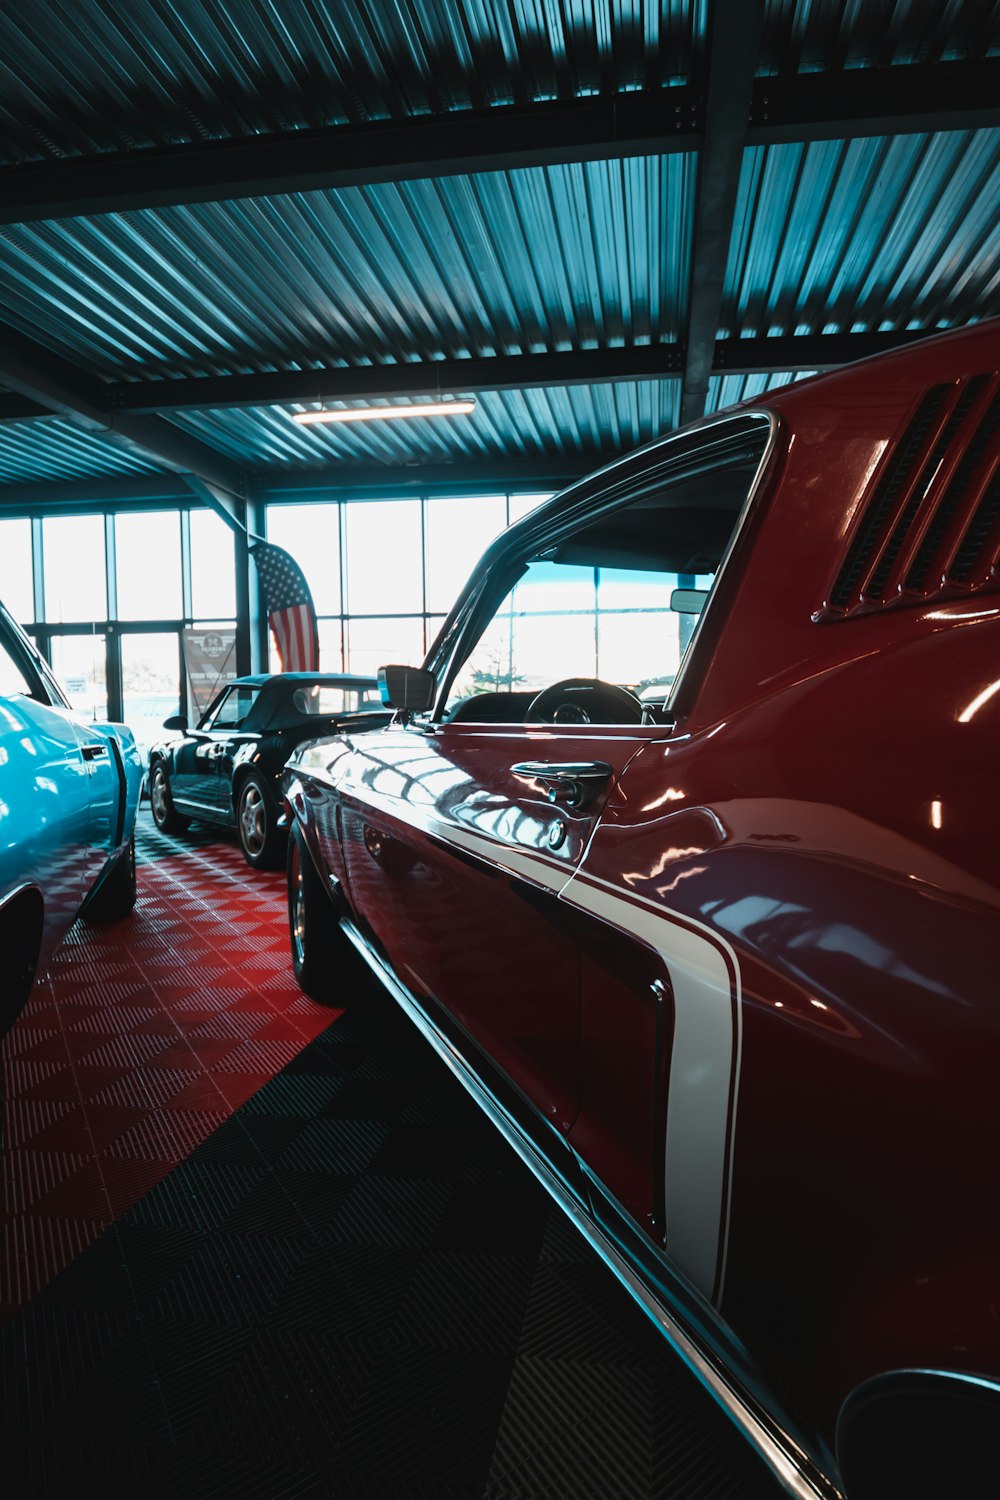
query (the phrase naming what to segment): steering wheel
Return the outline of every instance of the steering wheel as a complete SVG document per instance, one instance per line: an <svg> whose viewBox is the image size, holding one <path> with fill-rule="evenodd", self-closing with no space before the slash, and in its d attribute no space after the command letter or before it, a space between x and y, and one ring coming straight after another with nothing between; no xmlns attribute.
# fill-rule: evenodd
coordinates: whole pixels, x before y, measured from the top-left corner
<svg viewBox="0 0 1000 1500"><path fill-rule="evenodd" d="M598 679L570 678L555 682L537 694L526 710L524 723L581 724L638 724L642 722L643 710L639 699L625 688Z"/></svg>

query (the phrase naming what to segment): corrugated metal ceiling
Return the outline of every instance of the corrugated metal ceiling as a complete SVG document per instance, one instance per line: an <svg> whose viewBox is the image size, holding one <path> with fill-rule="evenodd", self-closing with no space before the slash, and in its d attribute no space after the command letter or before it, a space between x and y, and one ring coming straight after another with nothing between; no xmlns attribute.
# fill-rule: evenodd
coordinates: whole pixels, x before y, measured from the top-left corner
<svg viewBox="0 0 1000 1500"><path fill-rule="evenodd" d="M157 472L157 466L135 452L108 441L103 434L90 432L69 420L47 418L30 422L6 424L0 433L0 485L18 483L30 480L47 483L99 477L113 478Z"/></svg>
<svg viewBox="0 0 1000 1500"><path fill-rule="evenodd" d="M603 347L681 338L684 326L695 178L694 157L678 155L532 169L14 226L4 232L0 266L0 320L109 377L234 373L410 361L418 354L449 358Z"/></svg>
<svg viewBox="0 0 1000 1500"><path fill-rule="evenodd" d="M715 376L710 379L706 410L706 414L712 414L736 403L753 399L788 384L808 378L818 372L778 372L766 374Z"/></svg>
<svg viewBox="0 0 1000 1500"><path fill-rule="evenodd" d="M247 197L176 197L164 206L24 219L0 228L0 326L3 378L16 395L0 398L0 484L147 473L159 464L67 420L23 419L17 404L39 387L15 378L24 340L67 362L100 400L104 381L131 382L469 362L469 392L489 359L671 347L678 356L663 379L616 378L590 364L583 384L532 384L478 396L472 419L299 431L270 397L247 406L165 411L161 430L189 435L237 467L305 469L353 463L392 467L579 456L581 467L666 431L705 389L682 367L694 324L692 265L703 262L716 226L699 205L698 170L715 124L700 113L728 37L717 16L740 17L737 0L353 0L64 0L48 0L43 26L25 9L0 12L0 162L52 172L187 143L193 153L222 142L336 127L348 144L361 127L516 107L572 109L590 100L616 100L602 160L576 159L571 141L556 164L508 166L493 145L435 178L410 165L395 180L283 193L281 166L252 177ZM956 0L766 0L756 73L778 85L823 73L823 107L843 112L838 124L759 144L768 114L751 111L748 144L736 119L729 203L702 349L718 339L794 338L955 326L1000 312L1000 129L902 120L896 133L852 135L852 88L872 69L921 72L912 112L937 107L931 69L980 68L1000 51L997 4ZM688 99L685 149L616 156L616 120L637 95L671 116ZM728 348L709 382L708 409L752 395L793 375L742 375ZM728 60L752 84L754 53ZM456 155L463 151L462 118L454 119ZM769 368L759 351L742 368Z"/></svg>
<svg viewBox="0 0 1000 1500"><path fill-rule="evenodd" d="M745 151L720 324L725 336L958 326L999 310L1000 238L996 232L1000 197L1000 129L754 148Z"/></svg>
<svg viewBox="0 0 1000 1500"><path fill-rule="evenodd" d="M685 77L703 48L707 0L517 0L448 0L395 0L391 6L371 0L134 0L127 7L98 0L48 0L45 26L24 26L24 14L11 7L0 13L0 114L3 160L14 162L361 122L396 120L466 109L660 87Z"/></svg>
<svg viewBox="0 0 1000 1500"><path fill-rule="evenodd" d="M626 451L674 429L679 419L679 381L665 380L480 393L474 413L449 419L416 419L303 427L292 423L287 409L239 410L178 415L171 420L233 457L260 467L276 465L315 466L341 462L391 465L505 459L557 458L563 455L596 460L607 452Z"/></svg>
<svg viewBox="0 0 1000 1500"><path fill-rule="evenodd" d="M771 75L850 68L875 67L982 58L1000 53L995 7L988 4L969 4L956 0L822 0L768 0L758 73Z"/></svg>

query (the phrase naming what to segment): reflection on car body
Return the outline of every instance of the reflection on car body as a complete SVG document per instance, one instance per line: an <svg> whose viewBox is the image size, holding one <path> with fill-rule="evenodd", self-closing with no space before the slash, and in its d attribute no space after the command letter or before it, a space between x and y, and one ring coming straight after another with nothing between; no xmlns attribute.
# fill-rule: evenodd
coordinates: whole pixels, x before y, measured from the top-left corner
<svg viewBox="0 0 1000 1500"><path fill-rule="evenodd" d="M494 543L447 620L424 668L386 670L391 726L302 748L285 773L294 822L288 865L293 964L310 994L334 996L346 946L361 954L795 1495L875 1499L975 1494L1000 1421L1000 1327L992 1312L1000 1247L998 931L996 762L1000 732L1000 333L996 324L951 335L778 392L658 442L559 495ZM614 684L674 679L659 719ZM670 599L677 588L704 603L683 645Z"/></svg>
<svg viewBox="0 0 1000 1500"><path fill-rule="evenodd" d="M386 722L375 679L347 674L283 673L247 676L233 680L214 698L196 728L189 731L186 718L179 715L166 720L163 727L171 733L151 746L149 760L149 788L154 821L162 831L181 832L192 818L236 828L244 857L251 866L265 868L283 861L287 831L281 812L280 775L293 747L352 722L365 727Z"/></svg>

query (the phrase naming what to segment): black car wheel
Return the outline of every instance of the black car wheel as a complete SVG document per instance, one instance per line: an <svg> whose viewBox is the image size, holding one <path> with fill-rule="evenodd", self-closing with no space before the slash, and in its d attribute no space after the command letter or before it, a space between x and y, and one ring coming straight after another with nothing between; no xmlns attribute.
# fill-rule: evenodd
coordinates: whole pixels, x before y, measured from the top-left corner
<svg viewBox="0 0 1000 1500"><path fill-rule="evenodd" d="M156 826L165 833L180 833L187 829L189 822L188 818L178 813L174 806L168 778L163 763L158 761L152 768L150 778L150 799L152 815Z"/></svg>
<svg viewBox="0 0 1000 1500"><path fill-rule="evenodd" d="M292 961L296 979L305 993L320 1003L345 1003L362 979L364 964L339 924L338 914L296 826L290 836L288 847L288 910Z"/></svg>
<svg viewBox="0 0 1000 1500"><path fill-rule="evenodd" d="M273 797L268 792L261 778L255 773L250 773L240 785L236 801L236 822L241 849L248 864L255 868L275 868L281 865L284 841L283 832L277 825L278 816Z"/></svg>
<svg viewBox="0 0 1000 1500"><path fill-rule="evenodd" d="M86 921L100 921L120 919L130 914L135 905L137 892L134 836L124 853L99 889L87 904L83 914Z"/></svg>

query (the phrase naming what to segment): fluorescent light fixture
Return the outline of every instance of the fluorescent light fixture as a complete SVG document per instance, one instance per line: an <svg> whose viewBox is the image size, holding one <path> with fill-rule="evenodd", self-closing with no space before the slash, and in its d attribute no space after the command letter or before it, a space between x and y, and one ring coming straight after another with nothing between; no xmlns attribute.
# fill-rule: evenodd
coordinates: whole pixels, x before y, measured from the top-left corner
<svg viewBox="0 0 1000 1500"><path fill-rule="evenodd" d="M476 403L471 398L418 404L390 405L314 411L293 414L293 421L303 425L466 414L474 411Z"/></svg>

